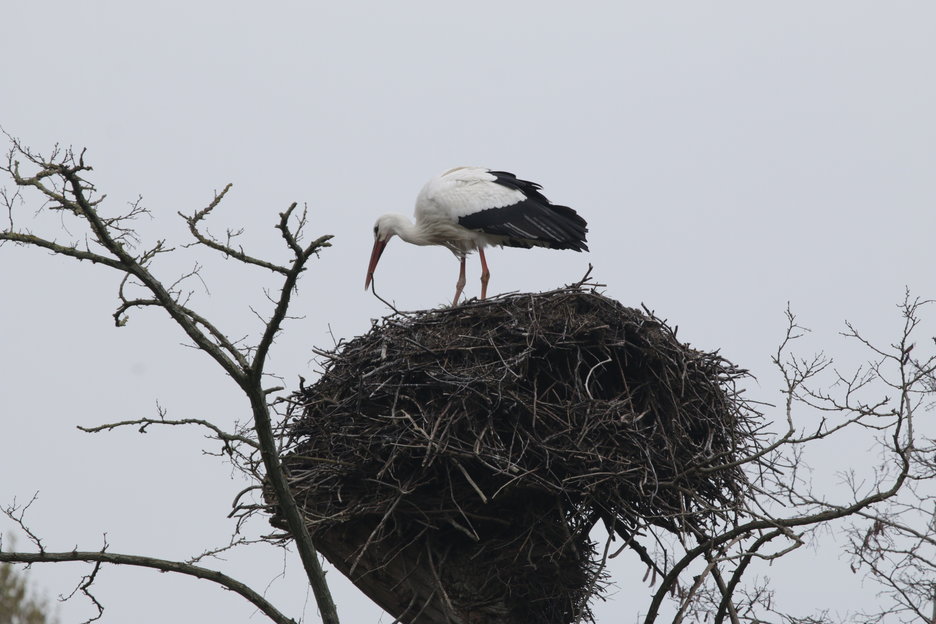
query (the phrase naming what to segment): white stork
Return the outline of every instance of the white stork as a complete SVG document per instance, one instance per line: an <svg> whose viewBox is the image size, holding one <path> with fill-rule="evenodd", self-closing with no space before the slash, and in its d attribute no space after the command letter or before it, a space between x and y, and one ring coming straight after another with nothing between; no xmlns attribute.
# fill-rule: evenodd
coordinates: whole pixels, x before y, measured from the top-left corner
<svg viewBox="0 0 936 624"><path fill-rule="evenodd" d="M485 299L490 274L483 249L489 245L529 248L536 246L557 249L588 250L586 243L587 222L571 208L550 203L540 192L541 186L535 183L518 179L514 174L475 167L457 167L427 181L418 195L415 208L415 224L401 214L386 214L378 218L374 226L375 240L365 280L365 290L369 287L379 259L390 239L395 235L407 242L418 245L443 245L452 251L461 262L453 305L457 304L465 284L465 257L475 249L479 252L482 269L481 280L481 300Z"/></svg>

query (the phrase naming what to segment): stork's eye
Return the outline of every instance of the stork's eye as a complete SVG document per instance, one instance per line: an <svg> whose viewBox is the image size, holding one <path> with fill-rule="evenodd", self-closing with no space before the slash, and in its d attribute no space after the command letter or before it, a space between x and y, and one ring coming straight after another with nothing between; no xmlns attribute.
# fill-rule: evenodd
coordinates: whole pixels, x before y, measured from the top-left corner
<svg viewBox="0 0 936 624"><path fill-rule="evenodd" d="M378 233L378 227L375 225L373 230L375 238L377 237Z"/></svg>

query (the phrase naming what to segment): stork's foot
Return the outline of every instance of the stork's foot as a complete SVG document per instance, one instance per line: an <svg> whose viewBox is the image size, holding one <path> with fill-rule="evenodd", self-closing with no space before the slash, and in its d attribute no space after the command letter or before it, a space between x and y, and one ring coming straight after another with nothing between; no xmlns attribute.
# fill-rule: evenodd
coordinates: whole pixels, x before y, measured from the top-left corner
<svg viewBox="0 0 936 624"><path fill-rule="evenodd" d="M457 305L462 294L463 293L464 283L459 283L457 285L455 294L452 305L453 306Z"/></svg>

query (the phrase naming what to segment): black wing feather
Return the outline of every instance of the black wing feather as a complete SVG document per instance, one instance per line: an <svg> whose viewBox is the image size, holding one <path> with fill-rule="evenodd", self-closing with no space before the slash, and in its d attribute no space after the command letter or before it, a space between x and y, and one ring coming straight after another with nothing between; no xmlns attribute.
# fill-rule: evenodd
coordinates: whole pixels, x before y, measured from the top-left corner
<svg viewBox="0 0 936 624"><path fill-rule="evenodd" d="M528 248L534 246L539 246L557 249L588 250L586 242L587 222L571 208L553 204L540 192L541 186L533 182L519 179L512 173L497 171L489 171L496 178L495 183L521 192L525 195L525 199L513 205L485 210L459 218L459 224L467 228L506 237L504 245Z"/></svg>

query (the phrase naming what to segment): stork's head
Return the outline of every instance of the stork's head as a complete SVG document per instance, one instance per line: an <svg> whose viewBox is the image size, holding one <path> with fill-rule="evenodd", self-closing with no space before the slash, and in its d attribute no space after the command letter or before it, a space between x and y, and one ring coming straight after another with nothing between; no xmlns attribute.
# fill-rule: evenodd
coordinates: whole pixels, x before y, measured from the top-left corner
<svg viewBox="0 0 936 624"><path fill-rule="evenodd" d="M384 215L377 219L373 228L374 236L374 243L368 267L365 283L365 291L370 285L379 259L391 237L397 233L396 230L397 215Z"/></svg>

